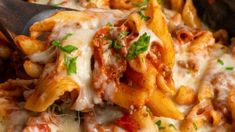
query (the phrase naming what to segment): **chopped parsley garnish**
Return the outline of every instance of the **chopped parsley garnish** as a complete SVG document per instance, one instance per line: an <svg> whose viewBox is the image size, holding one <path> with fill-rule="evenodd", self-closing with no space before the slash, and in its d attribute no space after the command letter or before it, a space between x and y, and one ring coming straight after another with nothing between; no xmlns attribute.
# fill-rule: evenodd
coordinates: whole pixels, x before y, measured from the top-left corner
<svg viewBox="0 0 235 132"><path fill-rule="evenodd" d="M109 30L112 31L114 29L114 25L110 22L109 22L105 25L108 26L112 29Z"/></svg>
<svg viewBox="0 0 235 132"><path fill-rule="evenodd" d="M109 40L111 38L108 36L104 36L103 39L105 40Z"/></svg>
<svg viewBox="0 0 235 132"><path fill-rule="evenodd" d="M52 4L50 5L56 8L60 7L60 4Z"/></svg>
<svg viewBox="0 0 235 132"><path fill-rule="evenodd" d="M224 65L224 62L220 59L218 59L217 62L218 63L221 65Z"/></svg>
<svg viewBox="0 0 235 132"><path fill-rule="evenodd" d="M158 130L165 129L165 127L161 126L161 120L159 120L155 123L158 127L160 129Z"/></svg>
<svg viewBox="0 0 235 132"><path fill-rule="evenodd" d="M53 43L51 44L57 47L63 51L67 53L70 53L78 49L78 48L72 45L70 45L62 46L61 42L65 40L73 34L69 33L67 34L60 40L54 40L50 43Z"/></svg>
<svg viewBox="0 0 235 132"><path fill-rule="evenodd" d="M118 36L119 41L120 40L127 36L129 32L125 31L121 32Z"/></svg>
<svg viewBox="0 0 235 132"><path fill-rule="evenodd" d="M137 8L141 8L147 6L149 0L144 0L143 2L139 2L134 4L134 6L139 7Z"/></svg>
<svg viewBox="0 0 235 132"><path fill-rule="evenodd" d="M175 129L176 130L178 129L174 126L176 125L171 124L170 123L168 127L171 127Z"/></svg>
<svg viewBox="0 0 235 132"><path fill-rule="evenodd" d="M72 45L65 45L67 46L63 46L62 49L64 52L70 53L78 49L78 48Z"/></svg>
<svg viewBox="0 0 235 132"><path fill-rule="evenodd" d="M110 22L109 22L105 25L112 27L113 27L113 24Z"/></svg>
<svg viewBox="0 0 235 132"><path fill-rule="evenodd" d="M78 47L76 47L72 45L70 45L62 46L61 42L57 40L53 40L55 41L52 41L52 45L56 46L57 47L63 51L67 53L70 53L78 49L76 48Z"/></svg>
<svg viewBox="0 0 235 132"><path fill-rule="evenodd" d="M140 36L138 40L134 42L128 50L128 53L126 58L129 60L133 59L141 53L145 52L148 48L150 41L150 36L147 35L147 33L144 33L144 34Z"/></svg>
<svg viewBox="0 0 235 132"><path fill-rule="evenodd" d="M150 19L150 17L145 15L144 12L144 10L139 10L141 11L138 11L139 16L140 14L141 20L142 18L145 22L146 21Z"/></svg>
<svg viewBox="0 0 235 132"><path fill-rule="evenodd" d="M76 73L77 68L76 67L76 63L77 57L73 57L67 56L65 54L64 59L64 63L66 67L68 75L69 74L70 75L74 73Z"/></svg>
<svg viewBox="0 0 235 132"><path fill-rule="evenodd" d="M56 104L52 104L49 109L51 112L55 113L56 112L60 114L63 114L64 113L64 109L60 106Z"/></svg>
<svg viewBox="0 0 235 132"><path fill-rule="evenodd" d="M229 66L224 68L226 69L224 70L232 71L234 68L235 67ZM224 62L220 59L218 59L217 62L218 63L221 65L224 65Z"/></svg>
<svg viewBox="0 0 235 132"><path fill-rule="evenodd" d="M67 33L61 40L61 41L65 40L69 37L72 36L72 33Z"/></svg>
<svg viewBox="0 0 235 132"><path fill-rule="evenodd" d="M58 40L54 40L50 43L53 43L51 44L57 47L60 47L61 46L61 42Z"/></svg>
<svg viewBox="0 0 235 132"><path fill-rule="evenodd" d="M120 33L119 34L117 38L117 40L111 40L110 43L109 48L113 48L117 50L118 50L124 47L123 45L119 44L119 40L120 42L124 37L128 35L129 32L125 31L124 31Z"/></svg>
<svg viewBox="0 0 235 132"><path fill-rule="evenodd" d="M109 22L105 25L112 27L113 26L111 22Z"/></svg>
<svg viewBox="0 0 235 132"><path fill-rule="evenodd" d="M193 126L196 131L198 128L196 124L196 123L193 122Z"/></svg>
<svg viewBox="0 0 235 132"><path fill-rule="evenodd" d="M110 43L109 48L113 48L118 50L124 47L123 45L119 44L116 40L112 40Z"/></svg>
<svg viewBox="0 0 235 132"><path fill-rule="evenodd" d="M233 70L235 68L233 67L226 67L225 69L229 71Z"/></svg>

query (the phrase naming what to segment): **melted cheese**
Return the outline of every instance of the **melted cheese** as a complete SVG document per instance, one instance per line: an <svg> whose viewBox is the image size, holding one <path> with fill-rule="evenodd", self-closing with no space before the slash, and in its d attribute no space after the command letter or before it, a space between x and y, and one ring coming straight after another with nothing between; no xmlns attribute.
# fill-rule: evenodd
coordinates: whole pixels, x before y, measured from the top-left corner
<svg viewBox="0 0 235 132"><path fill-rule="evenodd" d="M87 122L85 121L85 124L84 124L87 129L87 131L99 132L100 130L101 129L97 128L97 125L100 125L102 128L102 130L109 132L113 131L118 132L124 132L126 131L119 127L114 124L112 124L115 120L119 119L123 116L123 112L117 107L110 106L107 106L103 107L96 107L93 111L92 110L93 114L91 114L84 116L85 119L83 120L88 120ZM101 126L104 125L103 127ZM112 126L109 126L110 125Z"/></svg>
<svg viewBox="0 0 235 132"><path fill-rule="evenodd" d="M182 86L186 86L195 90L196 92L200 83L200 78L201 80L202 76L206 69L206 67L210 58L208 55L202 52L196 54L190 53L187 50L188 45L182 45L184 46L180 46L176 47L176 52L175 59L176 57L176 62L173 68L173 77L175 84L175 86L177 89ZM197 71L196 72L192 72L188 69L182 67L177 63L182 62L186 63L189 61L193 61L197 67Z"/></svg>
<svg viewBox="0 0 235 132"><path fill-rule="evenodd" d="M61 37L60 38L64 36L68 33L72 33L73 35L63 42L64 45L68 44L76 46L78 48L80 55L78 56L76 61L77 73L71 76L74 81L78 83L80 87L79 96L76 101L73 107L74 109L79 110L84 110L84 109L93 107L94 102L95 103L100 103L101 101L96 95L91 85L91 58L93 53L90 45L92 38L96 31L92 29L93 27L97 25L97 21L94 21L94 23L90 22L84 23L83 22L79 28L74 24L63 26L64 25L59 25L59 27L56 27L55 30L58 30L58 37Z"/></svg>
<svg viewBox="0 0 235 132"><path fill-rule="evenodd" d="M28 56L31 61L36 62L43 64L47 64L47 63L52 61L56 54L56 52L55 47L52 47L52 46L46 50L42 52L31 54L33 55Z"/></svg>
<svg viewBox="0 0 235 132"><path fill-rule="evenodd" d="M229 86L235 86L235 72L232 70L226 70L226 67L235 67L235 63L234 58L230 55L232 54L225 53L224 50L220 49L214 49L208 53L204 52L198 52L197 54L189 53L187 50L188 44L184 45L175 45L176 53L176 62L173 69L173 77L175 84L176 88L178 88L182 86L187 86L197 92L202 83L213 88L213 90L216 89L219 91L216 100L218 100L222 101L226 103L226 99L228 94L229 88ZM197 71L195 72L189 72L190 70L183 67L176 63L180 61L186 62L190 60L193 60L197 66ZM192 106L188 106L178 105L179 110L187 115L188 111L192 108ZM200 128L196 131L202 132L211 131L212 127L208 125L205 124ZM214 79L216 78L218 79L215 84L212 84L212 80ZM223 65L218 63L218 59L219 60L223 61ZM180 122L178 121L177 120L176 124L177 128ZM171 122L169 120L165 122Z"/></svg>
<svg viewBox="0 0 235 132"><path fill-rule="evenodd" d="M105 25L109 22L112 22L122 18L122 17L126 15L121 16L121 13L118 11L113 11L105 12L105 10L97 10L95 17L93 17L89 20L82 21L78 23L73 23L75 22L68 23L58 22L54 28L52 33L50 37L50 40L57 40L64 37L67 33L72 33L72 36L63 41L63 45L68 45L66 44L72 45L78 48L79 52L79 54L76 61L77 73L73 75L71 75L72 79L80 86L79 96L73 106L74 109L80 111L89 108L93 108L94 104L98 104L102 103L102 99L98 97L94 89L91 84L92 77L91 64L91 58L93 54L91 43L92 40L94 35L99 28ZM92 13L90 9L85 12L89 13Z"/></svg>
<svg viewBox="0 0 235 132"><path fill-rule="evenodd" d="M97 123L102 124L107 124L113 121L122 117L123 115L123 113L118 109L114 107L110 107L108 106L104 108L97 108L95 112L96 112L96 117Z"/></svg>
<svg viewBox="0 0 235 132"><path fill-rule="evenodd" d="M8 120L6 122L6 129L9 131L23 131L21 130L25 127L24 126L28 119L29 115L26 111L16 111L12 112L9 116Z"/></svg>
<svg viewBox="0 0 235 132"><path fill-rule="evenodd" d="M60 118L60 126L59 126L62 132L81 132L80 121L80 120L75 121L77 120L75 120L75 116L71 115L61 115Z"/></svg>
<svg viewBox="0 0 235 132"><path fill-rule="evenodd" d="M226 70L227 67L235 68L235 59L231 56L233 55L229 54L225 53L225 54L218 58L213 59L209 64L203 80L203 82L215 90L215 88L218 92L218 96L217 94L216 100L224 101L226 103L227 96L230 89L230 88L235 87L235 72L232 68L231 70ZM224 63L218 63L218 60L222 61Z"/></svg>

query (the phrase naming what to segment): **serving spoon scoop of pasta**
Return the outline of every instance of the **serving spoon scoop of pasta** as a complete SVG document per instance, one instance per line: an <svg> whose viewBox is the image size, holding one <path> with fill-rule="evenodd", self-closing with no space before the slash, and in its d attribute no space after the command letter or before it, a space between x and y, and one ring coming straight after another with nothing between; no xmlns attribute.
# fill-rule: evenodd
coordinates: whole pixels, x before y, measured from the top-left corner
<svg viewBox="0 0 235 132"><path fill-rule="evenodd" d="M0 30L11 43L11 47L15 48L13 49L17 49L17 48L14 44L13 38L17 35L23 34L26 35L28 34L28 30L29 28L34 22L39 21L46 18L47 17L60 10L75 10L73 9L65 8L61 7L57 7L48 5L42 5L29 3L21 0L0 0Z"/></svg>

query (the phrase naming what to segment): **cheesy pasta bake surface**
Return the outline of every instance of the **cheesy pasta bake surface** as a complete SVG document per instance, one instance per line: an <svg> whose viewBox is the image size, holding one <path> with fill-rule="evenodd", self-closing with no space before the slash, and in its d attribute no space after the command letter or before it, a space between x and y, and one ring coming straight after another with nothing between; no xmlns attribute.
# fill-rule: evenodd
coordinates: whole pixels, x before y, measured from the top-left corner
<svg viewBox="0 0 235 132"><path fill-rule="evenodd" d="M230 132L235 131L235 47L235 39L228 40L228 35L225 30L211 31L203 24L197 15L197 11L193 4L192 0L172 0L168 1L152 0L31 0L27 2L72 8L80 11L59 11L47 18L32 25L29 30L29 36L19 35L14 38L15 43L24 55L23 59L18 57L16 52L7 47L7 42L1 35L0 58L11 58L15 63L7 68L17 69L17 75L8 77L0 85L0 131L5 132L113 132L217 132Z"/></svg>

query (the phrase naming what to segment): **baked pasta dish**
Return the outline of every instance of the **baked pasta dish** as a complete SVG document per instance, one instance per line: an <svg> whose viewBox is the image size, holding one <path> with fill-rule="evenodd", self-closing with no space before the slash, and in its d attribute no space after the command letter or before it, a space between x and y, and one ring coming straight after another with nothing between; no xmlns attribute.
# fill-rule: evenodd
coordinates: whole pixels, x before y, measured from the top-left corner
<svg viewBox="0 0 235 132"><path fill-rule="evenodd" d="M8 42L1 36L0 52L1 62L6 64L1 69L2 76L0 87L0 132L7 132L231 132L235 130L235 39L229 40L228 33L223 29L212 31L200 20L192 0L172 0L168 1L152 0L29 0L28 2L73 8L79 11L59 11L47 18L32 25L29 30L29 35L19 35L14 38L15 44L23 54L23 56L8 47ZM14 68L16 73L12 74Z"/></svg>

